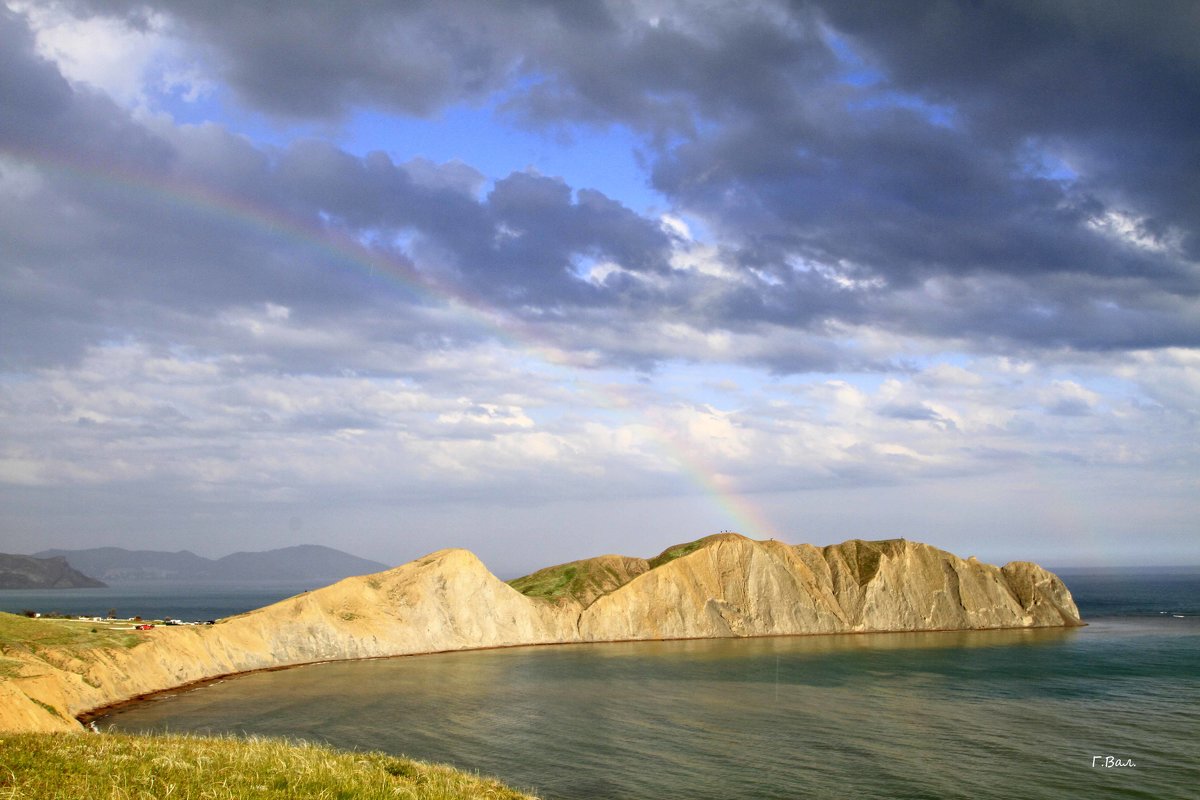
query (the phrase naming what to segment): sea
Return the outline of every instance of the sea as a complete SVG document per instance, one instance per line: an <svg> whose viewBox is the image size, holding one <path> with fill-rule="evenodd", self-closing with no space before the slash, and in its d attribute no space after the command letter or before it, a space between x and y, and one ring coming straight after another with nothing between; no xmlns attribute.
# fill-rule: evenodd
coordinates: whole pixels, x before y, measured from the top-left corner
<svg viewBox="0 0 1200 800"><path fill-rule="evenodd" d="M528 647L325 664L251 674L157 696L96 720L100 729L281 736L426 759L493 776L547 800L603 800L613 798L1200 798L1200 569L1060 571L1089 626L1075 629L838 635ZM206 598L160 598L167 605L189 603L201 618L223 616L235 604L229 589Z"/></svg>
<svg viewBox="0 0 1200 800"><path fill-rule="evenodd" d="M137 616L146 619L178 619L190 622L203 622L231 616L268 605L309 590L320 588L321 584L309 582L223 583L190 583L186 581L145 581L133 583L115 584L100 588L58 589L0 589L0 611L18 614L29 612L51 615L114 617L124 619Z"/></svg>

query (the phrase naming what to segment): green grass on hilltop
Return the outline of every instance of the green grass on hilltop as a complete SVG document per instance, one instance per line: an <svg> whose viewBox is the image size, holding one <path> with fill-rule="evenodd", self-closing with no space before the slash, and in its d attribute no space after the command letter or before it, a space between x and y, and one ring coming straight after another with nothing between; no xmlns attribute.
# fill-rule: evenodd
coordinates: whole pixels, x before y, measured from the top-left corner
<svg viewBox="0 0 1200 800"><path fill-rule="evenodd" d="M630 580L633 574L640 573L636 568L631 573L625 564L615 564L606 557L578 561L547 568L509 582L511 586L527 596L556 601L562 598L573 598L586 606L597 598Z"/></svg>
<svg viewBox="0 0 1200 800"><path fill-rule="evenodd" d="M75 798L205 800L245 800L249 798L322 798L328 800L420 799L439 800L529 800L530 796L515 791L494 780L466 774L445 766L433 765L375 752L347 752L320 745L272 739L215 738L179 735L75 734L24 734L0 736L0 797L39 800Z"/></svg>
<svg viewBox="0 0 1200 800"><path fill-rule="evenodd" d="M648 561L650 568L654 569L710 545L715 545L725 541L735 541L746 539L739 534L731 532L722 532L703 537L691 542L674 545Z"/></svg>
<svg viewBox="0 0 1200 800"><path fill-rule="evenodd" d="M567 564L546 568L526 576L510 581L509 584L518 591L528 596L554 600L565 595L574 595L573 589L581 583L580 571L582 567L586 574L587 569L583 562L573 562Z"/></svg>
<svg viewBox="0 0 1200 800"><path fill-rule="evenodd" d="M706 546L718 543L737 534L720 533L707 536L694 541L673 546L649 561L633 560L645 565L642 569L626 572L623 566L621 572L613 568L612 557L605 556L577 561L545 568L526 576L509 581L509 585L527 596L554 601L569 597L579 600L586 606L597 597L614 590L638 575L646 569L654 569Z"/></svg>
<svg viewBox="0 0 1200 800"><path fill-rule="evenodd" d="M649 560L649 564L652 569L656 568L688 554L700 548L709 542L710 537L706 537L689 543L674 546L669 548L659 555Z"/></svg>

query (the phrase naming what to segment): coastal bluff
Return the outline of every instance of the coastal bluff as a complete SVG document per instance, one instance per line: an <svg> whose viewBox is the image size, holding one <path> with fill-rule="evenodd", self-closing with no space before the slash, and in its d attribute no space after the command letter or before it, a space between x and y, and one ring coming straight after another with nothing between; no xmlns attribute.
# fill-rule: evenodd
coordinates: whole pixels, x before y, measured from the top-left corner
<svg viewBox="0 0 1200 800"><path fill-rule="evenodd" d="M1000 568L907 540L851 541L824 547L755 540L725 532L673 547L651 560L608 555L551 567L507 583L494 576L474 554L462 549L442 550L385 572L350 578L208 626L161 627L139 633L136 645L65 652L0 641L0 730L79 730L76 715L151 693L228 674L315 662L523 645L687 638L1074 626L1082 624L1071 594L1058 577L1034 563L1014 562Z"/></svg>

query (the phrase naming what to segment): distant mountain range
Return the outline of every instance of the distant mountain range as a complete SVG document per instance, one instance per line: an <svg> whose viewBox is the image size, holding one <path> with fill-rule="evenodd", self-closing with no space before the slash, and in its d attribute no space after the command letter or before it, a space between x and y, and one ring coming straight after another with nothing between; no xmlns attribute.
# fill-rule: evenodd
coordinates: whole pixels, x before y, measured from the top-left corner
<svg viewBox="0 0 1200 800"><path fill-rule="evenodd" d="M37 557L21 555L0 554L0 589L38 589L101 588L107 585L72 568L63 557Z"/></svg>
<svg viewBox="0 0 1200 800"><path fill-rule="evenodd" d="M124 583L172 580L190 582L312 581L323 585L349 576L373 573L389 569L387 565L320 545L301 545L259 552L238 552L215 560L202 557L186 550L175 552L134 550L112 547L74 550L50 549L34 554L34 558L63 558L77 570L111 583Z"/></svg>

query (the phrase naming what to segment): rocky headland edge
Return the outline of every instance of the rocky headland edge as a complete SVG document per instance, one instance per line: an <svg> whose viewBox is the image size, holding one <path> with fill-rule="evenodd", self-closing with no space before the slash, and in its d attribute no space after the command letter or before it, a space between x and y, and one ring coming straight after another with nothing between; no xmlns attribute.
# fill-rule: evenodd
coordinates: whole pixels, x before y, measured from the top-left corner
<svg viewBox="0 0 1200 800"><path fill-rule="evenodd" d="M824 547L755 540L724 532L669 549L651 560L609 555L553 567L505 584L474 555L463 549L442 550L387 571L347 579L208 626L159 628L139 633L145 640L131 648L109 647L69 653L5 642L2 655L10 665L0 677L0 731L82 730L80 715L153 693L233 674L319 662L527 645L642 640L909 631L1007 629L1083 625L1069 590L1057 576L1032 562L1012 562L1000 568L905 539L875 541L853 540Z"/></svg>

